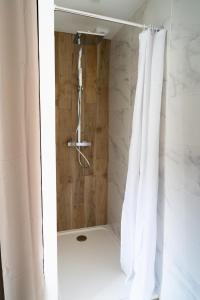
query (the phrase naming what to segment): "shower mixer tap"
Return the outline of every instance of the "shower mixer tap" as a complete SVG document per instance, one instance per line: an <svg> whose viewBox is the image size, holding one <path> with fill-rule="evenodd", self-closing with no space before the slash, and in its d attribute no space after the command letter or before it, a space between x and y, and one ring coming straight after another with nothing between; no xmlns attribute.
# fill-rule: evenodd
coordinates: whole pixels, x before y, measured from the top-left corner
<svg viewBox="0 0 200 300"><path fill-rule="evenodd" d="M83 32L79 31L75 36L74 41L74 43L78 45L79 46L77 66L78 76L77 80L78 82L77 112L77 121L76 136L76 140L74 141L67 141L67 145L68 147L72 147L76 149L78 155L78 159L80 166L85 167L90 167L90 163L86 156L82 151L81 148L84 147L89 147L91 146L91 142L86 141L82 141L81 136L81 132L82 132L81 128L82 124L81 125L82 108L82 104L83 82L83 72L82 65L83 49L83 45L97 44L103 39L104 35L103 33L99 33Z"/></svg>
<svg viewBox="0 0 200 300"><path fill-rule="evenodd" d="M91 142L84 141L80 142L68 141L67 144L68 147L90 147L91 146Z"/></svg>

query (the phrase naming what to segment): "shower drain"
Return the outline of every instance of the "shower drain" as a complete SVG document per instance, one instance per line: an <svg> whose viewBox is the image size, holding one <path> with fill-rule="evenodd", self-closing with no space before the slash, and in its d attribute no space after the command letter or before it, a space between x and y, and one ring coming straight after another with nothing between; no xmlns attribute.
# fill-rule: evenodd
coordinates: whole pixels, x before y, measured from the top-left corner
<svg viewBox="0 0 200 300"><path fill-rule="evenodd" d="M86 241L87 239L88 238L84 235L79 235L76 239L80 242Z"/></svg>

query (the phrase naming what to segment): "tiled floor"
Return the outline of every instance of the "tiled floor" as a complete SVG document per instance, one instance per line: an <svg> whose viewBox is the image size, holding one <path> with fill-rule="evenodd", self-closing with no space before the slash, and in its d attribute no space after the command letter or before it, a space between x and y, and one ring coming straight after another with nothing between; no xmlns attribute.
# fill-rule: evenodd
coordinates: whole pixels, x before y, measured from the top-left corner
<svg viewBox="0 0 200 300"><path fill-rule="evenodd" d="M126 299L127 288L125 284L125 277L120 268L119 257L120 259L120 251L119 242L110 228L106 226L78 230L67 231L58 234L58 262L59 284L59 300L119 300ZM88 240L80 242L76 239L80 235L85 235Z"/></svg>

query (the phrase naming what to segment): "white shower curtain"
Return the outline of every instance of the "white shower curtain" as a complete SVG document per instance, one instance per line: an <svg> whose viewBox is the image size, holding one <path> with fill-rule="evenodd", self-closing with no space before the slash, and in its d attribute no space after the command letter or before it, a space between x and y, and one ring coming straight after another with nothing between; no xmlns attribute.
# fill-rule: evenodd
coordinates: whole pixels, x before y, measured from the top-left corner
<svg viewBox="0 0 200 300"><path fill-rule="evenodd" d="M139 39L139 52L138 77L133 118L132 127L132 133L129 152L129 158L127 178L123 208L122 212L121 233L121 262L122 268L126 274L128 279L131 283L131 288L129 300L148 300L152 299L155 283L155 268L157 213L158 179L159 149L159 140L160 118L161 100L163 77L165 39L166 31L163 29L158 32L148 29L140 34Z"/></svg>
<svg viewBox="0 0 200 300"><path fill-rule="evenodd" d="M44 285L43 270L42 220L41 199L40 142L39 102L38 47L37 24L37 0L0 0L0 7L0 120L0 239L2 260L5 300L43 300L43 289Z"/></svg>

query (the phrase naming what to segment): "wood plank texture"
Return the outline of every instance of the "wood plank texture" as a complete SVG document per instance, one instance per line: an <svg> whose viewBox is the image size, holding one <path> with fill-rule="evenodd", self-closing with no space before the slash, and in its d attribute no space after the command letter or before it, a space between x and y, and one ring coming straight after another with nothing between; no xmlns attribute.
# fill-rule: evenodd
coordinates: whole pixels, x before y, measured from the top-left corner
<svg viewBox="0 0 200 300"><path fill-rule="evenodd" d="M82 150L90 162L91 168L83 168L79 165L76 149L66 147L67 140L75 140L75 134L77 123L77 76L78 46L73 43L74 35L66 33L55 32L56 94L56 142L57 174L57 219L58 231L77 228L106 224L107 218L107 177L108 155L108 100L109 66L110 40L103 40L97 45L83 45L83 85L82 120L82 139L92 142L92 146Z"/></svg>

